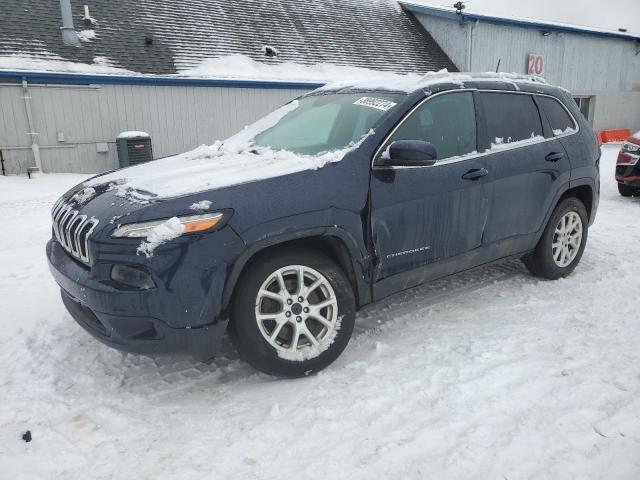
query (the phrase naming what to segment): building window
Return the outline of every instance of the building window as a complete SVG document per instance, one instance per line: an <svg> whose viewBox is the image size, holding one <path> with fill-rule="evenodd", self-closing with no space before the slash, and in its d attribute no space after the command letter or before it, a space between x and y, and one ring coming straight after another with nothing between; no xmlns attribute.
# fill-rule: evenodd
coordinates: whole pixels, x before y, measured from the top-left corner
<svg viewBox="0 0 640 480"><path fill-rule="evenodd" d="M593 97L589 96L580 96L576 97L573 97L581 112L587 121L591 124L592 120L590 116L591 101Z"/></svg>

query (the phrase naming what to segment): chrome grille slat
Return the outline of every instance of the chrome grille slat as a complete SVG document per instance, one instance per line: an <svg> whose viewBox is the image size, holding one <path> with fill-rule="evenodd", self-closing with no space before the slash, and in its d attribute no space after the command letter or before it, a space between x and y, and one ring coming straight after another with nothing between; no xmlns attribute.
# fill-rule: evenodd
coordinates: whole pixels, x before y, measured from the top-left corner
<svg viewBox="0 0 640 480"><path fill-rule="evenodd" d="M64 231L64 235L66 242L66 244L72 252L73 250L71 239L71 235L72 233L71 228L73 224L75 218L78 214L77 210L70 210L69 214L65 216L64 222L62 224Z"/></svg>
<svg viewBox="0 0 640 480"><path fill-rule="evenodd" d="M88 242L93 231L99 222L97 219L88 217L64 202L58 201L52 209L53 232L56 239L68 253L85 264L90 264L91 260Z"/></svg>
<svg viewBox="0 0 640 480"><path fill-rule="evenodd" d="M57 210L58 211L54 211L53 220L53 225L55 234L58 239L60 236L59 227L58 229L59 224L58 224L60 217L64 214L65 210L65 205L61 202Z"/></svg>
<svg viewBox="0 0 640 480"><path fill-rule="evenodd" d="M83 255L80 242L80 235L84 229L80 228L85 224L87 218L86 215L78 215L74 221L79 223L77 227L74 231L73 236L72 247L76 249L81 256ZM73 229L73 224L72 227Z"/></svg>

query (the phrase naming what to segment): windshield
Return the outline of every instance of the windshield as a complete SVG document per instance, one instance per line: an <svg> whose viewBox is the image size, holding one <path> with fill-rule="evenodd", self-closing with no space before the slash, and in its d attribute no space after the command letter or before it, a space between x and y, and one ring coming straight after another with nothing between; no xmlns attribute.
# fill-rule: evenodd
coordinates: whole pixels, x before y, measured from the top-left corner
<svg viewBox="0 0 640 480"><path fill-rule="evenodd" d="M398 94L372 92L355 94L327 94L304 97L298 100L297 106L281 118L276 124L256 135L251 144L278 150L285 150L300 154L315 155L324 152L343 149L359 139L374 127L403 99L404 95Z"/></svg>

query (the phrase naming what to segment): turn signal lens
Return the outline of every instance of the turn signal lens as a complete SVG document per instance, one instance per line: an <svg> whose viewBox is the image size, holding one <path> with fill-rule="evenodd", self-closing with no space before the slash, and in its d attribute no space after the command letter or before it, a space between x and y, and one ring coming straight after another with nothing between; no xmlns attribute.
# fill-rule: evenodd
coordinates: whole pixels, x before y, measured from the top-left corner
<svg viewBox="0 0 640 480"><path fill-rule="evenodd" d="M222 219L223 213L218 213L213 215L209 218L204 219L190 220L181 219L181 223L183 224L184 234L200 232L212 228L219 223Z"/></svg>

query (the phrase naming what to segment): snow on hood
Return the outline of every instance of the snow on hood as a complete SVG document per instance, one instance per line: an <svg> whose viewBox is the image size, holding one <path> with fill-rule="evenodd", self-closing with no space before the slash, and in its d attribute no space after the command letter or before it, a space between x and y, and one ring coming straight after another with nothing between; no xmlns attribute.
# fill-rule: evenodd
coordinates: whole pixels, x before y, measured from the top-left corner
<svg viewBox="0 0 640 480"><path fill-rule="evenodd" d="M211 145L203 145L189 152L130 167L90 179L83 184L85 188L108 184L116 194L134 203L146 203L152 200L182 196L207 190L225 187L281 176L306 170L318 169L329 163L339 161L348 153L356 148L374 131L370 131L358 141L343 149L325 152L315 155L303 155L288 151L277 151L263 147L251 147L252 139L259 133L273 126L285 115L298 107L298 101L293 101L268 115L223 142L218 141Z"/></svg>

